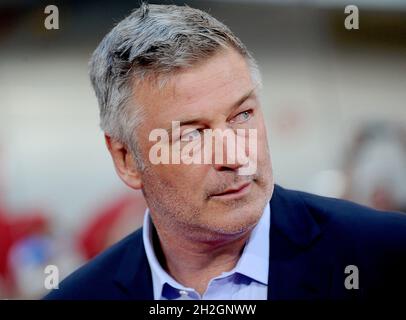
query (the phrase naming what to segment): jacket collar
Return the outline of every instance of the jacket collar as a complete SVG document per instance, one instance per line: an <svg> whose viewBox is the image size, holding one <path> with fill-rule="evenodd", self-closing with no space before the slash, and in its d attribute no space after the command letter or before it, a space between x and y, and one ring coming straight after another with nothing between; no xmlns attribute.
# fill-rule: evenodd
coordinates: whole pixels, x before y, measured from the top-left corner
<svg viewBox="0 0 406 320"><path fill-rule="evenodd" d="M314 239L321 233L318 225L312 216L299 193L287 190L278 185L275 184L274 191L270 203L272 215L272 228L277 230L282 233L295 245L304 248L311 244Z"/></svg>
<svg viewBox="0 0 406 320"><path fill-rule="evenodd" d="M153 294L151 270L148 263L142 238L142 227L132 234L132 238L125 251L116 272L115 282L129 299L138 300L153 300Z"/></svg>
<svg viewBox="0 0 406 320"><path fill-rule="evenodd" d="M300 192L286 190L279 186L275 185L274 193L270 202L272 215L271 217L270 244L270 253L268 289L268 299L272 300L301 299L320 299L327 296L331 280L331 268L329 257L323 257L317 249L316 244L322 235L321 229L303 200Z"/></svg>

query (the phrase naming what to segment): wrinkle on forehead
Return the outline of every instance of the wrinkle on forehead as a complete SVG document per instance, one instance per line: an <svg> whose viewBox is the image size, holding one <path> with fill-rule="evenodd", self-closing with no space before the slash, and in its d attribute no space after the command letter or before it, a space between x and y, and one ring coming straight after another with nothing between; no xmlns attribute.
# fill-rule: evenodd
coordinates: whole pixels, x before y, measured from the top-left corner
<svg viewBox="0 0 406 320"><path fill-rule="evenodd" d="M185 111L190 109L192 111L195 107L206 106L212 104L227 106L240 98L246 91L252 87L251 77L248 66L243 57L238 53L231 51L213 58L204 65L176 74L171 80L169 84L172 87L168 91L168 103L175 103Z"/></svg>
<svg viewBox="0 0 406 320"><path fill-rule="evenodd" d="M217 106L222 106L226 107L230 104L238 100L249 88L253 86L249 67L245 59L236 50L230 49L226 51L221 51L209 59L202 63L190 68L181 70L170 77L166 84L163 88L159 89L151 82L148 83L144 82L138 88L137 101L143 105L143 107L152 109L148 112L155 117L159 112L167 119L177 115L181 115L187 112L195 115L200 112L204 111L208 111Z"/></svg>

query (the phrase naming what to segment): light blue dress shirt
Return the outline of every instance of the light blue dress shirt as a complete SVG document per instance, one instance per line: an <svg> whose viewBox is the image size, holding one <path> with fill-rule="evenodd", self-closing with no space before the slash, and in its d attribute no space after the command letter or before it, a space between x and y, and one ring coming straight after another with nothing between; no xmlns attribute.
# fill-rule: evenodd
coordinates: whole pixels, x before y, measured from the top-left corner
<svg viewBox="0 0 406 320"><path fill-rule="evenodd" d="M242 254L235 267L231 270L211 279L206 290L202 296L197 291L192 288L183 286L164 270L158 261L153 248L152 233L152 221L150 217L149 210L147 209L144 217L143 232L143 240L146 253L152 275L154 300L178 300L182 299L195 300L201 299L206 300L267 300L267 295L269 260L270 206L269 208L269 201L258 223L254 228L245 246Z"/></svg>

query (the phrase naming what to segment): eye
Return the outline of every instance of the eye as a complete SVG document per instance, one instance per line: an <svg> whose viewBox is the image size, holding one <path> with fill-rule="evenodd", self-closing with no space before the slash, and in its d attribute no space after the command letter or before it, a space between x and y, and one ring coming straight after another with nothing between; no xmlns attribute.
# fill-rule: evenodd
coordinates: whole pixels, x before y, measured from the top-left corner
<svg viewBox="0 0 406 320"><path fill-rule="evenodd" d="M248 110L244 111L235 116L232 120L232 122L236 122L239 123L247 121L252 117L252 110Z"/></svg>
<svg viewBox="0 0 406 320"><path fill-rule="evenodd" d="M181 141L185 142L192 141L198 138L200 138L201 130L202 129L196 129L188 128L183 131L181 135Z"/></svg>

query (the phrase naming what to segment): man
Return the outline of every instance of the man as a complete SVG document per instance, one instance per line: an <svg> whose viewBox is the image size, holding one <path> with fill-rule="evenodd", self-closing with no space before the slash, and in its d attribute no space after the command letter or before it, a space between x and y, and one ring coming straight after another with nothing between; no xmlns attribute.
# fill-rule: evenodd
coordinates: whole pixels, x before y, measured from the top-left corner
<svg viewBox="0 0 406 320"><path fill-rule="evenodd" d="M95 51L90 62L90 75L100 106L101 126L118 175L130 188L142 190L148 205L143 227L118 243L72 274L45 298L50 299L310 299L365 298L391 295L406 282L402 271L406 248L406 218L396 213L382 213L347 202L284 189L274 184L263 116L258 99L260 76L255 61L240 40L223 24L204 12L188 6L143 5L122 21L106 36ZM256 148L248 148L246 144L229 140L219 148L208 148L210 140L199 141L211 130L231 132L231 137L248 137L253 131ZM200 155L209 153L209 160L223 150L227 156L237 152L237 161L173 161L190 141L198 141L191 150ZM254 163L255 171L242 173L243 169ZM155 153L157 143L161 146L160 152Z"/></svg>

